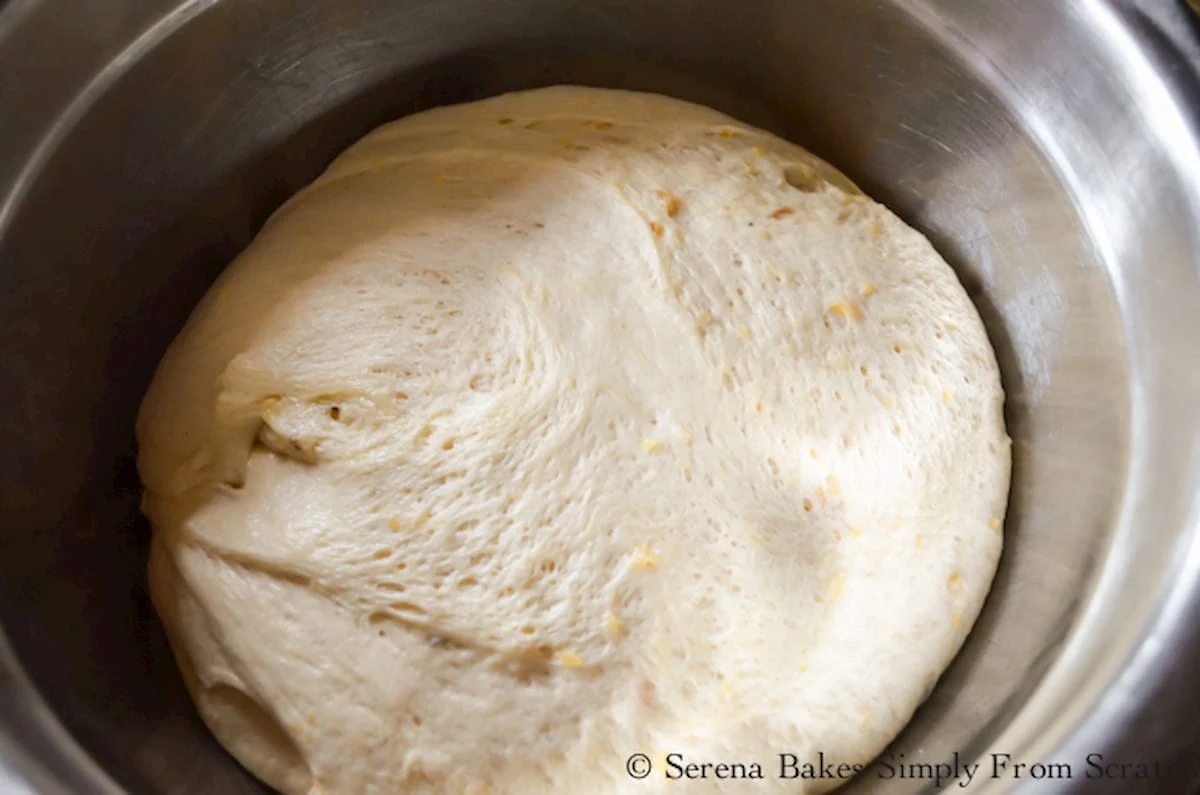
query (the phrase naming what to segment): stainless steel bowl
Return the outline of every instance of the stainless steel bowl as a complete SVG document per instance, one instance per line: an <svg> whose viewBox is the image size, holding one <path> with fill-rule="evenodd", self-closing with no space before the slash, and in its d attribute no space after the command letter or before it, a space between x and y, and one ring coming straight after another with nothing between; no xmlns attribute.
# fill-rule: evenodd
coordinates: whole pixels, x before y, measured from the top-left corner
<svg viewBox="0 0 1200 795"><path fill-rule="evenodd" d="M808 145L928 234L955 265L987 322L1004 370L1016 465L1005 556L986 610L961 655L890 752L913 762L1010 754L1014 766L998 778L976 776L977 791L1184 792L1200 773L1200 689L1187 678L1200 668L1200 363L1200 140L1197 125L1200 85L1164 37L1131 7L1106 0L589 0L10 0L0 11L0 406L0 617L0 781L23 779L43 793L249 793L261 790L209 737L190 706L144 592L147 528L139 516L132 427L137 405L158 358L198 297L276 205L319 172L333 154L374 125L423 107L541 84L572 82L653 90L707 103ZM1160 780L1088 779L1087 754L1106 754L1108 762L1159 763ZM1013 780L1015 763L1071 763L1070 780ZM916 792L932 782L867 776L851 785L855 792Z"/></svg>

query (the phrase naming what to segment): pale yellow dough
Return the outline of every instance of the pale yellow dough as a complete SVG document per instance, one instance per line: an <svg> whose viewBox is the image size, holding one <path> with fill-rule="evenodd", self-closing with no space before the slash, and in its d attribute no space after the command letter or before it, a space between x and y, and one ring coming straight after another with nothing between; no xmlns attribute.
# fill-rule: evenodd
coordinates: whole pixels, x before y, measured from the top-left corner
<svg viewBox="0 0 1200 795"><path fill-rule="evenodd" d="M665 781L666 753L694 762L762 762L767 779L754 792L817 792L837 782L778 781L776 753L866 763L899 732L965 638L987 594L1001 548L1010 463L997 366L976 310L948 266L923 237L800 148L706 108L644 94L558 86L422 113L374 130L275 214L204 299L163 360L142 407L138 426L146 510L155 531L150 573L153 597L200 712L220 741L255 774L286 794L747 792L747 781ZM647 780L630 779L625 759L641 751L656 767Z"/></svg>

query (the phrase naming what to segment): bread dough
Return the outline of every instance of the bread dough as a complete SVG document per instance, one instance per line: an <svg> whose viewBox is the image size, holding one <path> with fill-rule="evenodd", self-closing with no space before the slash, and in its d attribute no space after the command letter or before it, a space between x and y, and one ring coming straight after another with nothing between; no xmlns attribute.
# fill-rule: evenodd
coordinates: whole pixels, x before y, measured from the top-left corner
<svg viewBox="0 0 1200 795"><path fill-rule="evenodd" d="M778 753L850 764L867 762L899 732L961 644L986 597L1000 551L1010 463L997 366L976 310L950 268L923 237L803 149L712 110L655 95L557 86L421 113L372 131L280 209L202 301L160 365L138 417L144 508L155 530L150 571L153 597L199 711L218 739L255 774L283 793L645 793L669 790L665 761L762 763L757 791L818 792L839 782L777 779ZM744 792L745 780L686 781L688 792ZM629 777L625 760L645 752L655 769L645 781Z"/></svg>

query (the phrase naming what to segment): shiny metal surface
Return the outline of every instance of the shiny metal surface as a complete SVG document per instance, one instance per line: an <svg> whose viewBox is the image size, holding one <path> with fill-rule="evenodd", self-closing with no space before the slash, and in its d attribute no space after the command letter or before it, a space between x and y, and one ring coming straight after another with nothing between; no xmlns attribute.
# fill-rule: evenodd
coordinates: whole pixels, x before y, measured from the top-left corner
<svg viewBox="0 0 1200 795"><path fill-rule="evenodd" d="M654 90L709 104L793 138L827 158L935 240L976 298L1004 370L1015 463L1007 549L987 609L959 658L891 751L911 762L1006 753L1019 762L1067 761L1076 767L1073 781L976 777L975 792L1186 792L1200 777L1200 685L1189 680L1200 666L1200 193L1200 86L1170 44L1132 5L1102 0L749 0L591 0L352 0L11 0L0 8L0 395L7 413L0 431L0 616L0 779L19 777L42 793L254 793L262 790L212 742L190 707L144 593L145 525L139 516L132 427L138 401L159 356L203 290L278 203L316 174L333 154L374 125L421 107L547 83L574 82ZM1170 776L1155 782L1084 779L1088 753L1164 765ZM865 777L846 791L916 793L930 782Z"/></svg>

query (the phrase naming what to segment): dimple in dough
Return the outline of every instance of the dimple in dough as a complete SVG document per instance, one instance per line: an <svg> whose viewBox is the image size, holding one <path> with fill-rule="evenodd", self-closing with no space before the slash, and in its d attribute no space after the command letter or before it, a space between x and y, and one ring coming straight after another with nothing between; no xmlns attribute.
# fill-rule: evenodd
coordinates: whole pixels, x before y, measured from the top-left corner
<svg viewBox="0 0 1200 795"><path fill-rule="evenodd" d="M762 791L817 792L837 782L774 779L775 753L866 763L898 733L962 643L986 596L1000 551L1010 463L997 366L976 310L950 268L923 237L805 150L704 107L648 94L558 86L420 113L372 131L280 209L203 300L163 360L139 413L140 466L154 538L150 570L153 597L198 710L219 740L252 772L283 793L641 793L665 790L664 760L763 762ZM625 758L645 752L657 769L646 781L628 777ZM689 781L688 792L740 792L746 781Z"/></svg>

